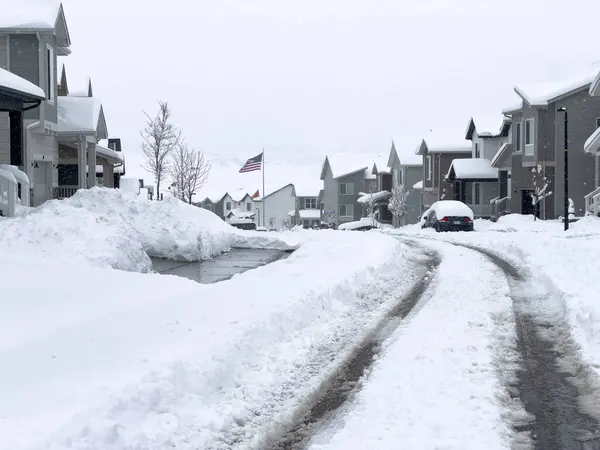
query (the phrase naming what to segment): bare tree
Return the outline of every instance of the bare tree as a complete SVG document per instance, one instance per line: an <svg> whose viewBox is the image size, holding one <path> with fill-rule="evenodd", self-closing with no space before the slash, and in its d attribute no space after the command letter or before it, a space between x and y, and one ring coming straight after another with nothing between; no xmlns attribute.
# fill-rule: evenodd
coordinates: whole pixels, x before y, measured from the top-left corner
<svg viewBox="0 0 600 450"><path fill-rule="evenodd" d="M403 217L406 213L407 209L407 201L409 194L405 189L403 185L397 185L391 191L392 195L389 201L388 210L395 216L399 218Z"/></svg>
<svg viewBox="0 0 600 450"><path fill-rule="evenodd" d="M547 178L544 174L543 169L541 165L537 165L531 169L533 182L533 193L532 202L535 209L534 214L534 222L536 219L540 201L544 199L552 194L552 192L549 188L550 183Z"/></svg>
<svg viewBox="0 0 600 450"><path fill-rule="evenodd" d="M173 160L169 170L172 177L172 183L169 189L178 198L190 204L192 203L194 193L204 185L210 172L210 165L205 159L203 153L189 148L185 142L180 141L172 154Z"/></svg>
<svg viewBox="0 0 600 450"><path fill-rule="evenodd" d="M146 162L142 167L154 176L156 185L156 198L160 199L160 186L162 181L164 181L169 171L170 162L169 157L172 152L177 146L180 140L181 132L171 121L171 112L167 102L159 101L159 109L156 115L152 117L145 113L147 119L145 128L141 131L142 143L142 150L146 158Z"/></svg>

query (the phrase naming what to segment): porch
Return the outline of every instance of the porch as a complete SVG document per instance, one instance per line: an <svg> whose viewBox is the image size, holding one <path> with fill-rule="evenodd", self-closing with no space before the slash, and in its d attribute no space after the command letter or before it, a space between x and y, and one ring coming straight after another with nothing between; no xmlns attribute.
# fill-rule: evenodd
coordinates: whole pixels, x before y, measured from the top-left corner
<svg viewBox="0 0 600 450"><path fill-rule="evenodd" d="M593 191L584 197L585 203L585 215L592 215L600 217L600 186Z"/></svg>
<svg viewBox="0 0 600 450"><path fill-rule="evenodd" d="M492 167L489 160L481 158L472 158L470 159L457 159L453 160L445 179L455 184L455 199L468 205L473 211L475 218L492 218L492 200L499 196L499 180L498 169Z"/></svg>

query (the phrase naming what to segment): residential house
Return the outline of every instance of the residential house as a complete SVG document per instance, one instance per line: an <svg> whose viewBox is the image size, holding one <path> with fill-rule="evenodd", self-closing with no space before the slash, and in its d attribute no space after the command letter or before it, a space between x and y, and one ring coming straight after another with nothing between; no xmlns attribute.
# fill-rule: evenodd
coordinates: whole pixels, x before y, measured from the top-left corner
<svg viewBox="0 0 600 450"><path fill-rule="evenodd" d="M358 221L364 214L363 204L358 203L359 193L377 192L377 176L373 174L373 161L379 157L375 155L370 157L366 155L340 154L327 155L322 166L320 178L323 182L323 192L321 200L323 207L323 221L327 223L333 223L337 225L347 222Z"/></svg>
<svg viewBox="0 0 600 450"><path fill-rule="evenodd" d="M256 213L255 218L257 228L261 227L267 230L278 230L291 226L291 219L288 213L296 208L296 194L294 184L290 183L262 197L254 198L254 208Z"/></svg>
<svg viewBox="0 0 600 450"><path fill-rule="evenodd" d="M26 173L30 183L31 204L36 206L53 197L61 198L73 193L59 190L59 164L74 158L78 166L76 188L96 186L95 177L86 178L87 161L94 172L97 162L110 171L110 167L122 162L113 152L105 152L102 148L95 150L100 136L107 137L105 124L101 123L98 103L96 99L77 102L61 101L70 97L60 95L57 73L58 56L69 56L71 42L62 4L57 0L43 3L35 0L22 0L14 10L3 10L0 20L0 67L9 71L41 88L44 92L45 98L38 108L23 111L21 132L24 136L25 145L20 155L14 154L11 160ZM0 113L0 155L8 155L12 145L8 140L9 119L7 113ZM59 145L65 149L74 149L75 158L71 152L60 154ZM93 118L98 118L95 124L89 125Z"/></svg>
<svg viewBox="0 0 600 450"><path fill-rule="evenodd" d="M472 194L468 191L459 192L456 188L456 183L445 179L454 160L472 158L472 148L460 133L448 132L438 132L427 135L417 147L415 154L422 157L422 179L423 183L422 198L422 212L429 208L434 202L445 199L458 199L472 206Z"/></svg>
<svg viewBox="0 0 600 450"><path fill-rule="evenodd" d="M232 201L232 209L226 213L225 218L228 222L244 220L254 221L255 217L254 202L251 196L244 190L238 190L228 194ZM226 204L227 209L227 200L225 200Z"/></svg>
<svg viewBox="0 0 600 450"><path fill-rule="evenodd" d="M320 225L321 221L321 214L322 210L319 199L320 190L318 185L304 182L295 182L294 186L296 198L295 199L295 208L288 213L291 218L291 225L297 226L301 226L305 229Z"/></svg>
<svg viewBox="0 0 600 450"><path fill-rule="evenodd" d="M560 217L564 211L564 112L558 110L564 107L568 112L568 141L569 171L573 176L569 177L569 198L573 201L576 215L585 214L585 196L594 190L596 176L594 156L584 151L585 142L596 129L600 115L600 98L589 96L589 90L598 68L588 68L580 75L560 82L527 84L515 86L515 91L521 98L521 108L511 111L505 111L505 115L512 117L512 128L511 211L526 214L534 214L533 199L535 190L533 170L540 167L542 174L549 184L548 190L553 193L540 200L537 212L541 218L550 219Z"/></svg>
<svg viewBox="0 0 600 450"><path fill-rule="evenodd" d="M595 160L595 180L594 189L585 196L585 213L600 216L600 116L596 120L596 129L585 142L584 147L584 151L589 154L594 156ZM589 94L593 97L600 97L600 69L592 82L589 89Z"/></svg>
<svg viewBox="0 0 600 450"><path fill-rule="evenodd" d="M46 97L42 89L30 82L0 67L0 114L7 114L7 130L0 132L0 150L4 150L4 153L0 152L0 216L13 217L16 211L17 199L20 198L23 205L29 206L29 197L30 191L29 180L25 172L19 170L16 166L22 166L22 159L24 147L24 143L22 122L24 113L39 107Z"/></svg>
<svg viewBox="0 0 600 450"><path fill-rule="evenodd" d="M406 211L402 217L393 216L392 224L396 227L411 224L418 223L421 214L422 206L422 196L421 191L418 187L418 183L423 181L423 157L415 154L414 147L415 142L419 141L415 138L408 138L395 138L392 142L387 164L391 172L391 179L381 187L387 188L391 185L392 187L403 186L406 197Z"/></svg>
<svg viewBox="0 0 600 450"><path fill-rule="evenodd" d="M225 220L225 216L224 201L226 194L208 194L204 199L198 202L192 203L196 206L209 210L215 214L223 220Z"/></svg>
<svg viewBox="0 0 600 450"><path fill-rule="evenodd" d="M472 117L467 126L465 137L466 141L471 141L472 149L470 158L456 160L451 164L446 179L455 183L455 190L459 192L458 199L464 202L467 196L467 191L472 200L470 205L476 218L492 218L492 206L500 197L500 184L498 167L492 167L492 161L502 146L507 143L511 122L509 118L501 117ZM504 172L502 176L509 176L509 172Z"/></svg>
<svg viewBox="0 0 600 450"><path fill-rule="evenodd" d="M234 216L240 218L246 218L254 215L254 203L252 198L245 189L241 188L223 193L210 193L199 202L193 203L194 205L208 210L214 213L224 221Z"/></svg>

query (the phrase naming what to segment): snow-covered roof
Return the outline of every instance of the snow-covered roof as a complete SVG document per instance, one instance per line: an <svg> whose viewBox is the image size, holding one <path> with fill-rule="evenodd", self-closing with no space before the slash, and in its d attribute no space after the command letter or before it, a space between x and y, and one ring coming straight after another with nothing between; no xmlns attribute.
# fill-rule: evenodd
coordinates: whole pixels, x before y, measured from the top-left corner
<svg viewBox="0 0 600 450"><path fill-rule="evenodd" d="M374 161L373 168L373 173L390 173L391 169L388 165L388 158L380 157L379 157Z"/></svg>
<svg viewBox="0 0 600 450"><path fill-rule="evenodd" d="M413 189L418 190L422 190L423 188L423 181L421 180L413 185Z"/></svg>
<svg viewBox="0 0 600 450"><path fill-rule="evenodd" d="M415 154L414 148L422 139L414 137L395 137L392 142L401 165L406 166L419 166L423 164L422 157L423 156Z"/></svg>
<svg viewBox="0 0 600 450"><path fill-rule="evenodd" d="M243 188L238 189L230 191L227 192L234 202L240 202L247 196L249 196L247 189Z"/></svg>
<svg viewBox="0 0 600 450"><path fill-rule="evenodd" d="M437 131L431 131L425 136L424 136L421 144L417 149L416 154L422 154L423 147L427 148L428 153L472 153L472 144L464 138L464 134L455 130L439 130Z"/></svg>
<svg viewBox="0 0 600 450"><path fill-rule="evenodd" d="M589 86L595 79L598 74L598 67L589 67L580 73L568 78L560 80L550 80L533 83L528 83L517 85L514 89L517 94L531 106L545 106L550 102L562 96Z"/></svg>
<svg viewBox="0 0 600 450"><path fill-rule="evenodd" d="M436 216L440 218L445 217L461 217L465 216L471 218L469 219L474 219L473 211L465 204L459 201L453 200L441 200L436 202L431 206L430 210L435 210Z"/></svg>
<svg viewBox="0 0 600 450"><path fill-rule="evenodd" d="M498 169L491 166L491 162L489 160L481 158L470 158L468 159L454 159L451 164L448 172L445 178L451 180L457 179L466 180L493 180L498 178Z"/></svg>
<svg viewBox="0 0 600 450"><path fill-rule="evenodd" d="M365 204L370 202L371 201L375 201L373 202L387 198L391 196L390 192L386 190L385 190L374 193L362 193L364 192L359 193L360 197L357 199L357 203Z"/></svg>
<svg viewBox="0 0 600 450"><path fill-rule="evenodd" d="M122 174L124 169L123 165L119 165L119 166L114 167L114 173L117 174ZM96 165L96 173L99 174L103 174L103 166L101 165ZM87 168L86 171L87 173Z"/></svg>
<svg viewBox="0 0 600 450"><path fill-rule="evenodd" d="M500 161L505 152L510 152L511 150L512 144L506 143L504 143L499 149L494 156L490 162L492 167L496 167L496 166Z"/></svg>
<svg viewBox="0 0 600 450"><path fill-rule="evenodd" d="M308 179L297 180L293 182L296 194L296 196L301 197L318 197L319 193L323 186L323 183L315 173L314 178Z"/></svg>
<svg viewBox="0 0 600 450"><path fill-rule="evenodd" d="M584 144L584 152L589 153L595 153L599 151L600 149L600 128L598 128L586 141Z"/></svg>
<svg viewBox="0 0 600 450"><path fill-rule="evenodd" d="M291 186L293 190L293 193L295 193L295 188L293 184L292 183L288 183L266 194L265 197L266 198L283 190ZM258 196L260 197L253 198L255 202L262 202L262 197Z"/></svg>
<svg viewBox="0 0 600 450"><path fill-rule="evenodd" d="M299 211L299 215L301 219L310 219L315 220L320 219L321 215L319 209L302 209L300 210Z"/></svg>
<svg viewBox="0 0 600 450"><path fill-rule="evenodd" d="M252 211L246 211L239 209L231 209L233 210L229 211L228 216L230 216L242 219L248 219L254 217L256 213Z"/></svg>
<svg viewBox="0 0 600 450"><path fill-rule="evenodd" d="M106 158L115 160L119 162L123 162L123 159L121 153L105 147L98 145L96 145L96 150L97 154L106 157Z"/></svg>
<svg viewBox="0 0 600 450"><path fill-rule="evenodd" d="M467 140L471 140L475 131L476 131L478 136L483 137L493 137L501 135L506 123L511 121L503 115L497 114L492 115L484 115L471 117L466 129L465 136Z"/></svg>
<svg viewBox="0 0 600 450"><path fill-rule="evenodd" d="M598 70L596 75L592 81L591 85L590 86L589 92L591 96L600 96L600 70Z"/></svg>
<svg viewBox="0 0 600 450"><path fill-rule="evenodd" d="M33 97L34 99L41 100L46 98L44 91L38 86L4 69L0 68L0 88L6 88L6 89L28 97ZM5 14L3 10L1 14Z"/></svg>
<svg viewBox="0 0 600 450"><path fill-rule="evenodd" d="M16 2L13 0L0 0L0 29L17 28L40 29L54 29L60 10L61 4L61 0L20 0Z"/></svg>
<svg viewBox="0 0 600 450"><path fill-rule="evenodd" d="M338 178L361 171L362 170L368 172L372 170L373 161L379 156L377 155L354 154L350 153L340 153L338 154L329 154L325 157L329 163L334 178Z"/></svg>
<svg viewBox="0 0 600 450"><path fill-rule="evenodd" d="M96 133L99 127L100 120L104 120L101 100L91 97L80 98L82 97L60 96L57 99L58 121L58 131L64 133Z"/></svg>

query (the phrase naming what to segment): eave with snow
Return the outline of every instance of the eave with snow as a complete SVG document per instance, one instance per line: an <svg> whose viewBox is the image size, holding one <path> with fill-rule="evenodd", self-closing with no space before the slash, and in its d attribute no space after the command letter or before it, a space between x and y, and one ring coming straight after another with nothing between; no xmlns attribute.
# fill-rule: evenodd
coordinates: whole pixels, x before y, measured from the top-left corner
<svg viewBox="0 0 600 450"><path fill-rule="evenodd" d="M366 159L363 155L327 155L322 166L320 179L325 181L327 170L330 170L334 179L338 179L347 176L352 175L361 171L365 173L365 178L372 174L372 166L362 160Z"/></svg>
<svg viewBox="0 0 600 450"><path fill-rule="evenodd" d="M415 152L416 155L422 155L434 153L444 153L448 154L455 153L472 153L472 145L465 140L457 137L450 139L435 137L427 137L429 138L424 138L418 146Z"/></svg>
<svg viewBox="0 0 600 450"><path fill-rule="evenodd" d="M471 117L467 126L465 137L466 140L472 140L476 134L480 138L487 139L485 138L507 137L511 124L511 118L500 116L499 117L485 118L479 118Z"/></svg>
<svg viewBox="0 0 600 450"><path fill-rule="evenodd" d="M508 143L504 143L495 154L490 163L492 167L498 169L504 166L510 165L510 159L512 156L512 144Z"/></svg>
<svg viewBox="0 0 600 450"><path fill-rule="evenodd" d="M481 182L498 181L498 169L494 168L489 160L481 158L471 158L469 159L456 159L452 161L448 173L446 174L445 179L452 182L466 181L475 182Z"/></svg>

